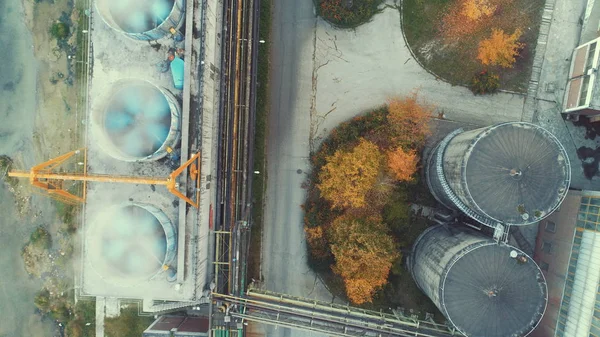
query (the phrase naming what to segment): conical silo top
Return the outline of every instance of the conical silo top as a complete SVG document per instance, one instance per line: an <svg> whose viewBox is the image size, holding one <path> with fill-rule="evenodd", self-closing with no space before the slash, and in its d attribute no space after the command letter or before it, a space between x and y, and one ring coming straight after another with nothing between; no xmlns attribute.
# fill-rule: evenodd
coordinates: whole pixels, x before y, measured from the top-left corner
<svg viewBox="0 0 600 337"><path fill-rule="evenodd" d="M570 180L570 166L567 154L560 142L551 134L541 127L527 123L514 122L499 124L488 128L475 139L466 156L464 181L470 198L476 207L475 211L495 221L515 225L522 225L536 222L548 215L559 206L567 192Z"/></svg>
<svg viewBox="0 0 600 337"><path fill-rule="evenodd" d="M444 314L465 335L471 337L519 337L528 335L537 325L544 313L547 301L547 287L540 269L528 256L511 246L488 243L466 252L449 268L443 283L442 297Z"/></svg>

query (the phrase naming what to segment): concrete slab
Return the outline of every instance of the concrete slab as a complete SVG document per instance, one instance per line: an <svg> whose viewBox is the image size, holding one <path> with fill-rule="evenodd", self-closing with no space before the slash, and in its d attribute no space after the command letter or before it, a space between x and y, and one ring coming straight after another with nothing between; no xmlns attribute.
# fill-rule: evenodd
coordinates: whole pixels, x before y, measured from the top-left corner
<svg viewBox="0 0 600 337"><path fill-rule="evenodd" d="M100 296L96 298L95 307L95 335L98 337L104 337L104 329L105 307L105 298Z"/></svg>
<svg viewBox="0 0 600 337"><path fill-rule="evenodd" d="M104 108L113 84L121 79L132 79L148 81L170 92L181 103L183 96L182 92L174 89L170 72L160 72L157 64L166 59L168 48L184 47L184 43L167 38L152 42L133 40L107 26L96 11L92 11L92 30L90 34L93 47L89 99L89 115L86 120L88 157L88 173L145 177L167 177L172 170L165 162L130 163L117 160L108 155L103 144L104 139L101 134L98 118ZM133 285L116 284L104 278L97 273L90 262L87 249L90 245L83 243L82 274L80 278L82 295L94 295L125 298L141 299L151 294L156 294L157 299L176 301L194 299L196 286L196 278L191 276L198 275L204 285L205 268L191 275L186 275L185 266L195 266L196 257L200 259L204 265L208 263L205 257L196 255L195 241L191 233L195 231L197 212L186 212L185 204L169 193L164 187L144 185L95 183L88 185L88 197L84 212L84 218L82 232L96 219L111 205L137 202L153 205L161 209L165 214L178 227L178 258L175 267L178 272L178 283L169 283L163 274ZM187 87L197 89L199 85L192 86L197 72L191 71L186 75ZM193 62L191 48L202 48L200 43L192 44L191 40L185 47L190 47L185 61ZM189 103L181 110L185 132L188 125ZM187 131L182 137L185 153L181 156L184 161L187 156ZM188 1L188 7L193 8L194 1ZM189 28L189 35L197 29ZM186 225L188 216L191 225Z"/></svg>
<svg viewBox="0 0 600 337"><path fill-rule="evenodd" d="M567 0L547 0L554 6L546 49L540 75L540 85L536 94L534 122L547 129L555 135L561 142L569 155L572 173L571 188L577 189L600 190L600 177L595 177L590 180L585 177L582 166L582 162L577 155L577 149L582 146L586 146L594 148L598 147L600 143L586 138L585 128L575 126L571 121L565 121L561 113L570 65L574 48L587 41L581 40L582 25L585 15L588 2L584 0L571 1ZM592 12L586 21L591 25L597 25L599 22L592 22L591 18L595 17L596 13ZM555 87L554 92L546 90L546 84L553 83ZM600 5L593 6L595 11L600 11Z"/></svg>
<svg viewBox="0 0 600 337"><path fill-rule="evenodd" d="M315 63L316 75L313 79L316 83L316 107L313 118L313 124L318 124L317 136L323 136L330 130L342 122L365 111L384 104L389 97L408 95L417 89L421 99L436 106L436 112L444 114L447 119L485 126L506 121L520 120L524 101L524 95L507 93L485 96L474 96L467 88L451 85L438 79L423 69L413 58L403 38L399 10L387 7L369 23L352 30L337 30L322 19L318 19L316 38ZM303 44L310 41L298 41Z"/></svg>

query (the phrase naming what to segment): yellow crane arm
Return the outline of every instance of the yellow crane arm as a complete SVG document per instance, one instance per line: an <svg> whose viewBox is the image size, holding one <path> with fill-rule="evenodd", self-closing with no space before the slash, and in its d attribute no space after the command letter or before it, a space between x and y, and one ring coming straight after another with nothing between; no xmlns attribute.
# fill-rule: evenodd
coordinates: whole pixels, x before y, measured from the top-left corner
<svg viewBox="0 0 600 337"><path fill-rule="evenodd" d="M27 178L35 180L45 179L50 180L60 180L77 181L98 182L123 183L141 184L168 185L171 178L157 178L135 177L123 176L101 175L94 175L49 173L40 173L32 171L31 172L21 171L10 171L7 176L19 178Z"/></svg>
<svg viewBox="0 0 600 337"><path fill-rule="evenodd" d="M142 177L87 174L87 155L84 148L79 150L73 151L32 167L30 171L12 171L8 172L8 177L23 178L28 178L33 186L37 187L65 202L85 202L86 197L85 182L129 183L134 184L159 185L164 185L171 193L197 208L199 204L198 200L200 179L199 175L200 159L200 153L195 154L185 163L174 171L167 177ZM84 173L56 173L51 171L73 156L80 153L82 150L85 157L83 164L84 166ZM189 167L192 171L190 177L192 180L196 180L195 191L196 201L189 198L178 190L177 177ZM83 196L76 196L63 188L62 181L80 181L84 182L84 187Z"/></svg>

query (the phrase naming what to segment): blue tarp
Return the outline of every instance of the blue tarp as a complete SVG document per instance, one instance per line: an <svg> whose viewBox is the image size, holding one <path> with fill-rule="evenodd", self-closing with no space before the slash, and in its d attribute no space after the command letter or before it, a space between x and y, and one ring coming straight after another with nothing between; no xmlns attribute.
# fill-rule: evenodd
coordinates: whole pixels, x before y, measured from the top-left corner
<svg viewBox="0 0 600 337"><path fill-rule="evenodd" d="M184 61L178 57L175 57L173 61L171 63L171 69L174 85L175 88L180 90L183 89L184 77Z"/></svg>

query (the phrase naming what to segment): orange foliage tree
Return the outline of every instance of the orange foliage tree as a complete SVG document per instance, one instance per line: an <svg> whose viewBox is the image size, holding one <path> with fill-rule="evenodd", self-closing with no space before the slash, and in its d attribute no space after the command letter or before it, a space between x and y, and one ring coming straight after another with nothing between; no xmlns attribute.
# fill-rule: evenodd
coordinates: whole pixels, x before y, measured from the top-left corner
<svg viewBox="0 0 600 337"><path fill-rule="evenodd" d="M358 145L350 151L337 150L332 156L326 158L326 163L319 174L319 179L320 183L317 186L321 192L321 196L332 203L333 208L343 208L352 207L359 208L365 206L365 195L374 185L377 181L378 174L382 166L383 156L376 145L362 138L361 138Z"/></svg>
<svg viewBox="0 0 600 337"><path fill-rule="evenodd" d="M388 152L387 156L388 158L388 166L392 174L396 180L403 181L409 181L413 180L413 175L417 170L417 165L419 160L419 156L415 150L410 150L406 151L399 147L392 151Z"/></svg>
<svg viewBox="0 0 600 337"><path fill-rule="evenodd" d="M419 147L424 144L425 139L430 133L429 122L434 110L433 106L421 104L417 103L417 93L402 98L394 98L388 100L388 121L390 129L391 137L394 143L399 146L406 149Z"/></svg>
<svg viewBox="0 0 600 337"><path fill-rule="evenodd" d="M325 235L324 231L322 226L310 227L304 226L307 241L310 248L310 251L314 257L319 258L326 258L329 254L328 244Z"/></svg>
<svg viewBox="0 0 600 337"><path fill-rule="evenodd" d="M521 29L516 29L513 35L505 34L503 30L493 29L490 37L480 42L477 59L479 59L483 65L498 65L507 68L511 68L515 61L516 56L518 56L520 49L524 47L524 43L517 42L522 34Z"/></svg>
<svg viewBox="0 0 600 337"><path fill-rule="evenodd" d="M489 16L493 14L497 7L496 5L490 3L490 0L462 0L462 9L461 14L471 20L475 21L487 16Z"/></svg>
<svg viewBox="0 0 600 337"><path fill-rule="evenodd" d="M387 278L393 263L399 256L394 242L386 225L383 224L380 216L373 216L361 218L356 218L348 215L344 215L334 220L329 231L329 236L331 244L331 250L335 258L335 264L331 267L335 273L341 276L344 282L348 299L354 303L359 304L372 301L373 293L387 282Z"/></svg>
<svg viewBox="0 0 600 337"><path fill-rule="evenodd" d="M494 14L498 6L496 4L497 0L456 0L450 6L441 21L441 32L444 37L448 39L457 39L465 36L477 30L481 27L485 25L486 21L484 19Z"/></svg>

